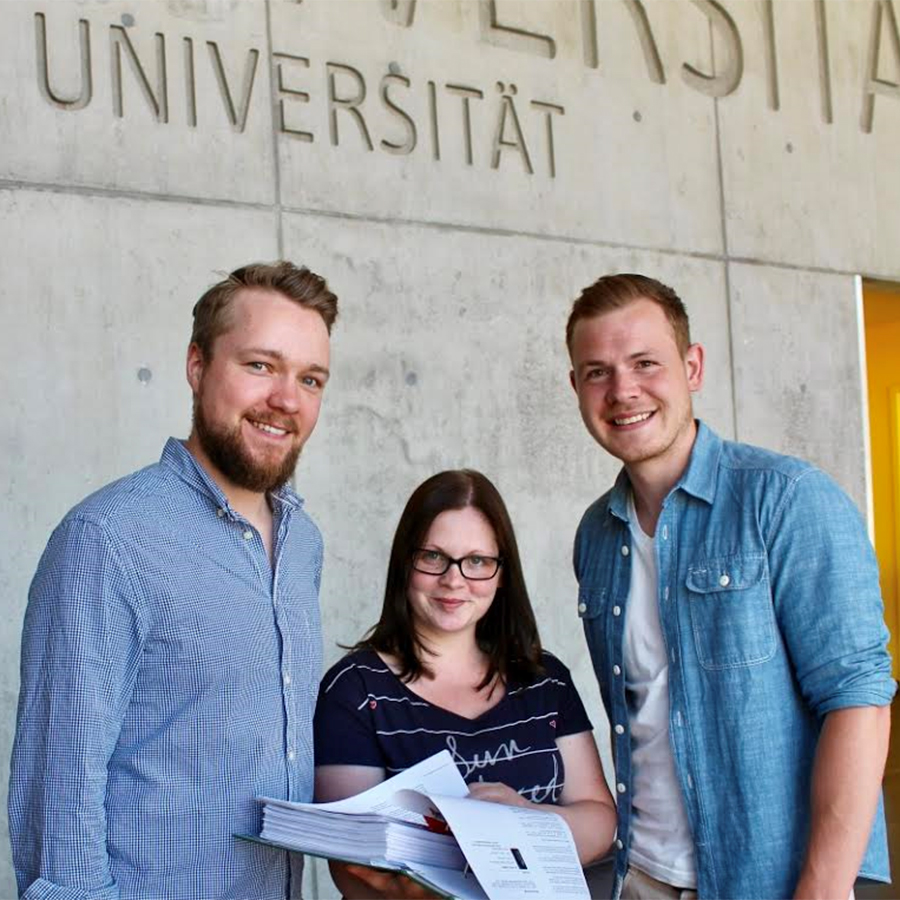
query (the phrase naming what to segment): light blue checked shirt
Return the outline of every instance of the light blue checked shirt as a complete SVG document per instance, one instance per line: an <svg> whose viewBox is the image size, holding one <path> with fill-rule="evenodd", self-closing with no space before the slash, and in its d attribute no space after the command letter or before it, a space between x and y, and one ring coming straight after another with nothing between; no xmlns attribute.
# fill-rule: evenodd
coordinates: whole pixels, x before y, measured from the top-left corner
<svg viewBox="0 0 900 900"><path fill-rule="evenodd" d="M318 596L323 540L295 493L285 487L272 496L276 532L274 568L256 530L230 507L225 497L179 440L169 439L159 463L103 488L71 511L53 533L32 584L23 632L20 698L9 793L10 835L19 890L27 900L114 900L118 898L232 898L281 900L300 886L286 854L233 838L234 832L257 833L261 822L255 795L310 801L313 769L312 722L322 657Z"/></svg>

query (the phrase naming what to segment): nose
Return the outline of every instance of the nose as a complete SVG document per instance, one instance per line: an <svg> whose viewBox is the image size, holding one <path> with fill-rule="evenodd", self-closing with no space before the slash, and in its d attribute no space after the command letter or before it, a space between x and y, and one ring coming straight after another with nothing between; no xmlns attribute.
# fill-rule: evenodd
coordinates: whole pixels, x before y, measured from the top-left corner
<svg viewBox="0 0 900 900"><path fill-rule="evenodd" d="M292 414L300 411L301 389L294 378L289 376L285 376L275 380L272 386L272 390L268 399L269 405L286 413Z"/></svg>
<svg viewBox="0 0 900 900"><path fill-rule="evenodd" d="M638 396L640 391L637 379L630 369L613 372L608 381L607 399L611 403L623 403L634 399Z"/></svg>
<svg viewBox="0 0 900 900"><path fill-rule="evenodd" d="M439 578L439 582L448 586L456 586L466 583L461 571L461 562L451 562L449 568Z"/></svg>

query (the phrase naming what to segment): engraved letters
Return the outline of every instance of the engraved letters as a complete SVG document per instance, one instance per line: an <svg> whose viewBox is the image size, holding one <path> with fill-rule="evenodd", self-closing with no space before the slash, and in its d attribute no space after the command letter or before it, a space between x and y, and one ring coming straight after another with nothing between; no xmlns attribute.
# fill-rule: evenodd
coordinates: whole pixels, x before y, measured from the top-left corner
<svg viewBox="0 0 900 900"><path fill-rule="evenodd" d="M734 91L740 82L743 72L743 53L740 35L732 18L716 0L691 0L708 18L721 37L725 58L717 74L706 75L687 63L682 66L682 76L687 84L696 89L717 98L726 96Z"/></svg>
<svg viewBox="0 0 900 900"><path fill-rule="evenodd" d="M556 44L554 39L547 35L531 32L519 27L500 23L498 17L497 0L478 0L483 41L509 49L530 53L552 59L556 56Z"/></svg>
<svg viewBox="0 0 900 900"><path fill-rule="evenodd" d="M328 78L329 127L332 146L337 146L339 142L338 122L337 113L339 109L346 110L356 123L367 149L371 152L374 148L364 117L359 109L366 97L366 85L362 74L352 66L329 62L326 66ZM338 96L338 75L343 75L343 82L348 91L352 91L351 96Z"/></svg>
<svg viewBox="0 0 900 900"><path fill-rule="evenodd" d="M491 167L495 169L499 168L502 148L510 148L518 151L528 174L533 174L533 170L515 106L514 96L517 92L516 85L510 85L508 89L503 83L498 83L497 87L501 94L500 113L494 135L492 154Z"/></svg>
<svg viewBox="0 0 900 900"><path fill-rule="evenodd" d="M833 121L830 61L830 51L828 37L826 9L824 0L815 0L815 13L819 66L819 78L823 120L830 125Z"/></svg>
<svg viewBox="0 0 900 900"><path fill-rule="evenodd" d="M414 20L416 5L416 0L380 0L383 15L387 20L404 27L411 27Z"/></svg>
<svg viewBox="0 0 900 900"><path fill-rule="evenodd" d="M78 110L87 106L92 98L93 90L90 39L90 27L88 21L81 18L78 23L78 31L81 71L81 80L79 94L70 100L51 88L49 66L46 23L44 14L36 12L35 19L37 71L39 88L43 97L52 104L63 109Z"/></svg>
<svg viewBox="0 0 900 900"><path fill-rule="evenodd" d="M324 138L331 146L403 157L424 156L436 163L550 179L558 177L559 149L572 115L554 93L552 77L538 83L550 85L551 96L539 96L511 71L498 72L499 81L437 73L420 61L415 72L383 59L366 67L358 59L314 57L315 46L290 45L270 49L271 101L275 132L283 139L308 144ZM105 24L83 18L53 32L46 11L34 14L36 88L45 102L66 114L90 107L98 78L108 77L113 116L153 122L196 129L200 123L244 133L252 116L256 122L269 101L269 86L259 77L261 48L252 46L230 51L203 37L138 31L131 16ZM683 61L680 75L689 87L715 99L725 98L739 87L745 69L742 36L722 0L679 0L703 14L708 23L712 53L708 72ZM860 128L872 132L876 96L900 99L900 33L894 0L865 0L871 14L862 85ZM560 49L554 36L524 27L520 5L510 0L464 0L472 4L473 39L537 58L532 64L548 72ZM766 107L778 111L783 99L779 77L778 6L775 0L755 0L762 25L762 56L757 62L766 87ZM826 0L807 0L810 11L808 42L815 41L821 120L833 123L831 58ZM559 0L570 4L580 26L580 53L588 81L608 77L601 66L598 33L607 4L594 0ZM616 0L633 21L636 52L641 52L649 81L666 86L666 70L643 0ZM377 0L376 15L399 42L417 27L417 0ZM502 65L516 67L509 54L497 54ZM222 106L207 86L215 83ZM62 45L68 64L61 64L58 54Z"/></svg>
<svg viewBox="0 0 900 900"><path fill-rule="evenodd" d="M870 36L862 117L861 124L864 132L870 133L873 125L875 94L900 98L900 34L896 17L891 0L874 0L872 26ZM897 81L892 81L879 77L881 44L883 26L886 26L887 34L892 53Z"/></svg>
<svg viewBox="0 0 900 900"><path fill-rule="evenodd" d="M399 74L388 73L382 80L380 87L380 96L383 103L399 119L403 126L406 134L405 139L402 143L393 142L386 139L381 139L381 146L389 152L401 155L409 154L414 150L417 142L417 132L415 123L405 110L400 107L389 96L388 89L393 84L399 84L409 88L411 83L409 79Z"/></svg>
<svg viewBox="0 0 900 900"><path fill-rule="evenodd" d="M214 71L228 119L235 131L239 133L245 131L259 55L259 50L251 49L248 53L246 62L240 101L236 107L229 85L220 51L217 44L211 41L207 41L207 46Z"/></svg>
<svg viewBox="0 0 900 900"><path fill-rule="evenodd" d="M275 88L278 95L278 129L280 133L289 134L304 142L312 142L314 138L312 133L301 129L288 126L287 121L288 117L286 108L287 98L295 98L294 102L309 103L310 97L309 93L301 90L288 87L285 83L285 68L295 64L308 69L310 59L283 53L273 53Z"/></svg>
<svg viewBox="0 0 900 900"><path fill-rule="evenodd" d="M651 26L645 9L641 0L623 0L635 26L649 76L654 83L665 84L665 76L661 60ZM597 42L597 19L596 4L599 0L579 0L584 64L593 69L599 68L599 54Z"/></svg>
<svg viewBox="0 0 900 900"><path fill-rule="evenodd" d="M122 75L122 60L123 50L142 92L157 121L164 123L168 122L168 94L166 72L165 37L158 32L155 36L156 75L157 89L155 93L151 87L147 74L124 27L111 25L110 32L113 66L112 65L113 105L114 114L121 119L124 114Z"/></svg>

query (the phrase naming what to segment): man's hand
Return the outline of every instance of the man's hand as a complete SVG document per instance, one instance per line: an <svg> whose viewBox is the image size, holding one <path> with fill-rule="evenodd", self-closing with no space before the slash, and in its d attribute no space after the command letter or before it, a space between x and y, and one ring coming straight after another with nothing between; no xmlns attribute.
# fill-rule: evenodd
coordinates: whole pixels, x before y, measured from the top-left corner
<svg viewBox="0 0 900 900"><path fill-rule="evenodd" d="M374 890L373 895L392 900L435 900L441 896L433 893L426 888L402 874L382 871L358 865L352 865L348 864L345 871Z"/></svg>

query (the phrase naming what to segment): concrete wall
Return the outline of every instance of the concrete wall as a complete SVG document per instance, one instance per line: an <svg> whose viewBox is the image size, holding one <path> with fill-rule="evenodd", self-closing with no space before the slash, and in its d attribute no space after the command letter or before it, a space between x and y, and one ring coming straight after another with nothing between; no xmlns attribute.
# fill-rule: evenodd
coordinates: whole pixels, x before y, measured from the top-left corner
<svg viewBox="0 0 900 900"><path fill-rule="evenodd" d="M577 623L569 547L581 510L610 484L617 468L584 433L569 385L562 333L569 304L580 288L607 270L643 270L675 285L689 305L696 337L708 346L709 377L698 410L722 434L806 456L831 471L865 509L864 422L855 275L899 279L900 42L896 0L656 0L495 0L174 0L16 2L0 4L0 342L9 412L0 421L4 502L0 536L0 782L5 785L18 685L18 640L28 583L49 531L69 506L92 489L157 457L167 434L186 435L190 413L183 361L193 301L220 273L246 261L288 256L324 274L342 299L333 345L333 376L318 430L301 463L296 485L323 528L328 548L322 602L330 659L374 621L392 530L411 488L441 467L474 465L496 480L511 507L546 644L572 665L606 748L605 725ZM0 897L15 893L4 834L0 834ZM330 896L326 875L311 872L309 893Z"/></svg>

